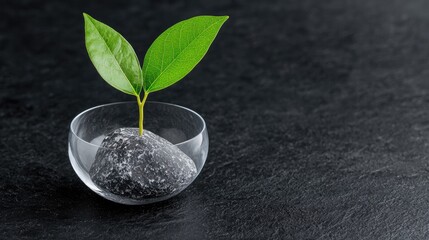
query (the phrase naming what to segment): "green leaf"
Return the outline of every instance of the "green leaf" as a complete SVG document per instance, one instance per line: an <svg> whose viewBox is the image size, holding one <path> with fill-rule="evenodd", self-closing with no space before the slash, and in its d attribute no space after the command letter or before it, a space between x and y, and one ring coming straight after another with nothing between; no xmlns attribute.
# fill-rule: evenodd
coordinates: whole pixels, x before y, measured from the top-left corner
<svg viewBox="0 0 429 240"><path fill-rule="evenodd" d="M105 81L115 88L125 93L132 95L139 96L143 85L143 80L139 62L135 52L132 47L123 36L110 27L96 20L84 12L85 30L85 41L88 54L91 60L98 72Z"/></svg>
<svg viewBox="0 0 429 240"><path fill-rule="evenodd" d="M228 16L198 16L180 22L174 25L161 34L153 43L148 50L144 59L143 70L144 88L146 92L154 92L165 88L175 83L180 80L190 72L200 61L203 58L224 22L228 19Z"/></svg>

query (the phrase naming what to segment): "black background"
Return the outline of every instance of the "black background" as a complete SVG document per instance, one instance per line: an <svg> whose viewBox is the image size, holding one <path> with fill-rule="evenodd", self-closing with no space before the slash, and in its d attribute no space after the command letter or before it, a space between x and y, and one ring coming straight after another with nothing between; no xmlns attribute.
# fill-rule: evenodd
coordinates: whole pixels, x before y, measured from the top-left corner
<svg viewBox="0 0 429 240"><path fill-rule="evenodd" d="M429 2L425 0L360 0L196 1L88 1L0 0L0 154L0 238L21 238L182 239L427 239L429 230L429 78ZM70 120L86 108L105 103L135 99L111 88L98 75L86 54L83 31L83 11L113 27L123 34L135 48L140 60L153 40L165 29L180 20L196 15L209 14L230 16L204 60L184 80L170 88L151 95L149 99L179 104L195 110L203 115L207 122L211 142L209 156L201 175L188 189L173 199L148 206L122 206L100 198L81 182L70 165L67 153L67 138Z"/></svg>

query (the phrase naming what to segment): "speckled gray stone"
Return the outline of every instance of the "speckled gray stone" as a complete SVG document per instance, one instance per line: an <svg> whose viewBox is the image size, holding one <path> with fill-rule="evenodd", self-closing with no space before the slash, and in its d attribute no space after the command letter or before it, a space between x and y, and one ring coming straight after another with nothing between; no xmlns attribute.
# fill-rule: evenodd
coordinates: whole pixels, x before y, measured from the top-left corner
<svg viewBox="0 0 429 240"><path fill-rule="evenodd" d="M90 176L93 182L105 190L114 194L138 200L161 197L176 193L191 183L197 174L196 166L191 159L173 144L161 137L145 129L142 138L138 134L138 129L134 128L120 128L107 135L104 139L99 150L97 151L96 158L90 170Z"/></svg>

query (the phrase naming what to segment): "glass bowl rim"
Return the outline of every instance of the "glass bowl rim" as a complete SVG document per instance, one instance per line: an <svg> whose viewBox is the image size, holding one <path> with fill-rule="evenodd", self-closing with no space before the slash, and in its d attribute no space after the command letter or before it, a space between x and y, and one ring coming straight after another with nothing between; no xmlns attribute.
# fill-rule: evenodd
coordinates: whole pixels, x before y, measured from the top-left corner
<svg viewBox="0 0 429 240"><path fill-rule="evenodd" d="M73 127L74 122L80 117L85 114L91 111L99 108L113 106L113 105L128 104L136 104L135 102L131 101L123 101L119 102L115 102L104 104L98 105L87 109L81 112L73 118L73 119L70 124L70 131L73 135L75 137L80 141L81 141L86 144L99 148L101 148L113 150L117 150L119 149L114 149L102 147L101 146L100 144L96 144L86 141L76 134L75 130ZM199 118L203 125L202 129L194 136L189 138L184 141L174 144L173 145L177 147L178 147L187 143L195 139L201 135L206 131L206 124L204 118L199 114L195 111L189 108L180 105L169 103L157 101L148 101L145 103L155 104L168 105L173 107L180 108L191 113L195 115ZM127 151L125 150L120 150L123 151ZM135 151L137 150L133 150L131 151ZM130 151L132 150L127 150Z"/></svg>

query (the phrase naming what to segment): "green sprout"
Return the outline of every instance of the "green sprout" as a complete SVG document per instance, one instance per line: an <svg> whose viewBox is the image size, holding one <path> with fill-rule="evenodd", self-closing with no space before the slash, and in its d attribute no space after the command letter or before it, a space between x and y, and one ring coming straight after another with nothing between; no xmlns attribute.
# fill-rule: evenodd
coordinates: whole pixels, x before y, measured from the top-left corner
<svg viewBox="0 0 429 240"><path fill-rule="evenodd" d="M228 16L198 16L180 22L167 29L155 40L149 48L145 56L141 67L137 56L133 48L123 36L113 29L105 24L93 18L87 14L83 13L85 25L85 41L87 52L93 64L98 72L105 81L113 87L127 94L136 96L139 110L139 133L141 137L143 133L144 106L149 93L164 89L179 81L189 73L201 60L207 52L219 31L221 27L228 18ZM140 97L143 90L143 98Z"/></svg>

